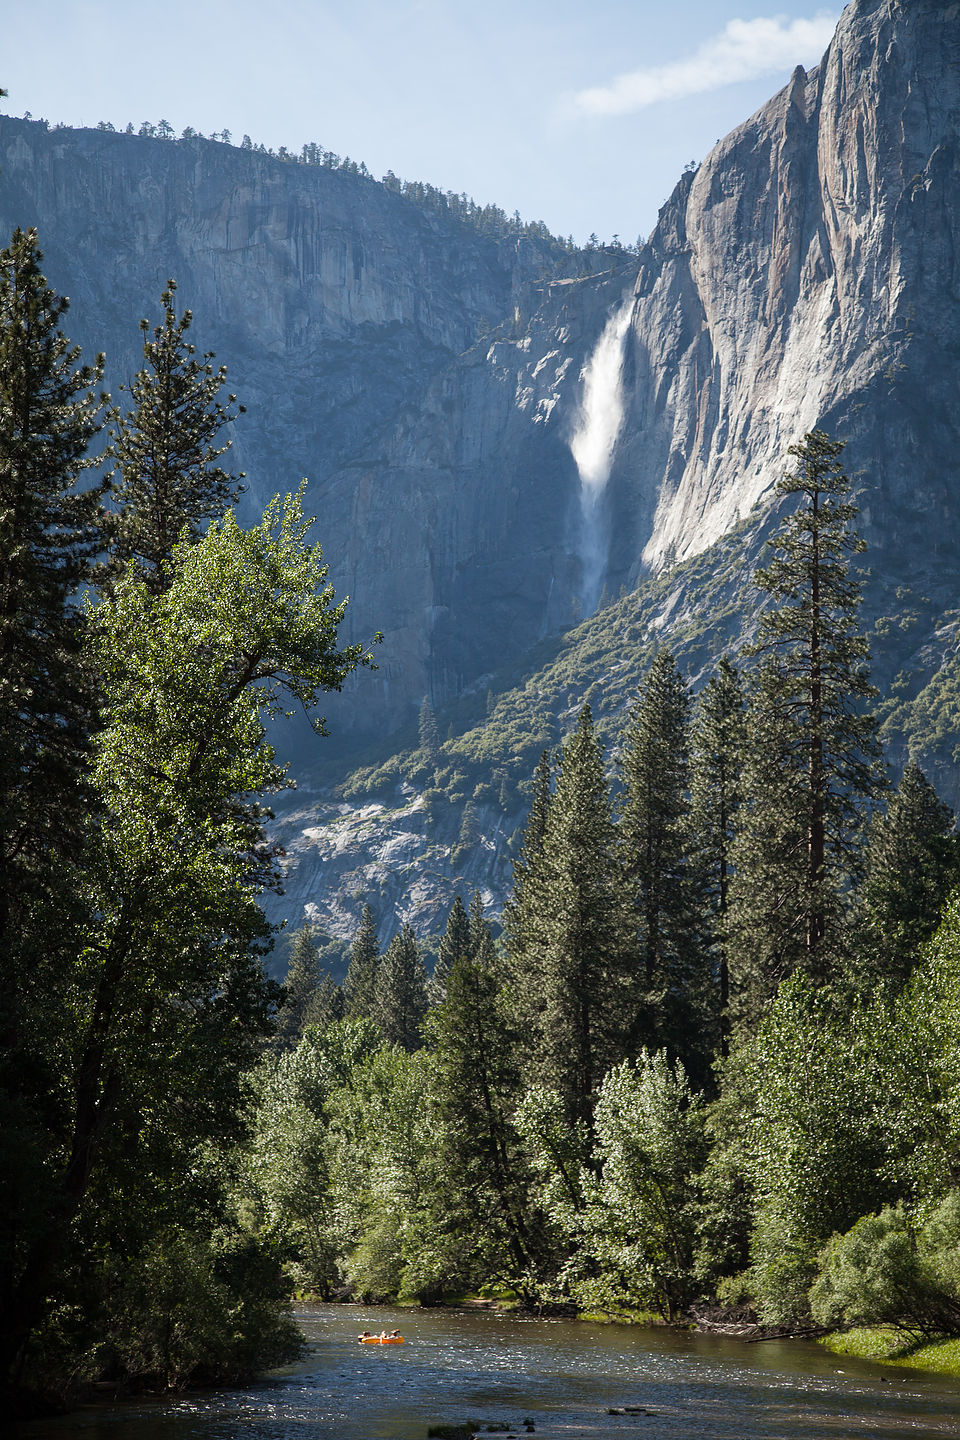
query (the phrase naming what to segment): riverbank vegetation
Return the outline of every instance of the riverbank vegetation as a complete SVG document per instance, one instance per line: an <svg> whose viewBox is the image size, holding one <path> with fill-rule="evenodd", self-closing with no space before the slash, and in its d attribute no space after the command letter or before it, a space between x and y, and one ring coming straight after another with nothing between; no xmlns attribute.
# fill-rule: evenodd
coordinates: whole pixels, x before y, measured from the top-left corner
<svg viewBox="0 0 960 1440"><path fill-rule="evenodd" d="M960 909L954 817L914 765L890 788L880 750L854 564L861 549L839 444L817 430L793 447L768 563L754 578L764 601L753 643L736 659L721 655L697 696L666 648L655 652L612 754L604 754L588 704L541 756L500 931L476 896L457 899L435 951L405 923L382 948L375 914L365 906L343 986L322 975L311 931L295 934L285 994L264 976L273 935L257 899L279 880L267 801L286 781L264 727L294 704L309 710L373 655L337 640L343 614L296 494L275 501L249 530L224 511L243 481L222 468L222 432L238 412L209 356L195 354L169 284L123 414L98 392L101 362L87 368L58 329L65 307L43 280L35 235L17 233L0 258L0 908L3 1014L0 1030L0 1364L7 1388L68 1398L90 1381L155 1388L244 1378L297 1352L289 1292L435 1303L492 1288L526 1306L688 1321L693 1312L785 1330L886 1325L912 1345L960 1332ZM419 717L423 765L439 766L441 747L428 705ZM466 809L458 845L476 844Z"/></svg>
<svg viewBox="0 0 960 1440"><path fill-rule="evenodd" d="M283 1239L301 1285L328 1297L341 1293L433 1303L496 1283L531 1305L713 1324L799 1334L864 1324L889 1324L908 1344L958 1330L957 1113L960 909L951 896L960 874L953 816L914 764L891 787L879 748L854 562L861 549L837 443L816 431L791 451L795 467L780 485L781 521L756 584L767 600L742 669L725 656L696 697L667 650L655 654L612 758L602 755L588 706L565 743L541 757L501 935L495 941L479 900L454 904L432 979L415 963L415 938L405 930L379 959L369 908L343 989L315 974L299 1042L291 1035L261 1066L255 1159L241 1181L252 1225ZM423 711L423 752L429 765L431 715ZM406 955L405 981L396 983L398 946ZM305 930L300 965L311 966Z"/></svg>
<svg viewBox="0 0 960 1440"><path fill-rule="evenodd" d="M362 646L337 647L342 615L296 494L275 502L249 531L221 512L241 480L222 471L216 434L231 416L216 398L224 377L187 340L190 314L175 315L173 285L162 295L162 324L144 328L144 363L123 416L97 391L103 360L86 367L58 327L66 306L43 280L35 234L18 231L0 258L0 942L3 1008L0 1026L0 1376L8 1388L68 1396L93 1378L162 1387L195 1379L240 1379L297 1351L280 1255L241 1222L231 1181L251 1097L250 1075L272 1026L279 993L261 967L272 937L257 901L275 874L264 797L285 783L263 725L291 703L313 710L320 695L371 658Z"/></svg>

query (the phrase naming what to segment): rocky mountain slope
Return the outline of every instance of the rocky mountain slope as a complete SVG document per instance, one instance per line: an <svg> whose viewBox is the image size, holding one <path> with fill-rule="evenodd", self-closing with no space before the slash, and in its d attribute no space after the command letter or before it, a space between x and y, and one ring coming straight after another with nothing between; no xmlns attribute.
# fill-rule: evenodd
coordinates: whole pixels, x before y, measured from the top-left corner
<svg viewBox="0 0 960 1440"><path fill-rule="evenodd" d="M351 593L349 639L385 632L379 672L364 675L329 707L334 744L299 755L300 799L279 821L291 854L287 910L348 930L366 889L381 895L384 910L434 925L457 884L502 891L529 758L561 734L584 696L593 699L610 734L653 644L669 640L699 675L720 643L736 647L756 603L748 583L788 445L816 424L847 440L846 465L857 478L871 573L866 607L894 757L913 751L930 765L948 799L958 797L952 732L960 690L956 476L960 419L960 4L952 0L852 0L821 65L791 82L679 182L640 255L609 255L601 270L538 235L485 235L360 176L284 162L209 141L161 141L0 120L0 225L38 224L52 283L71 296L70 333L109 354L117 377L136 363L136 322L171 273L196 314L197 339L224 360L248 413L236 426L237 459L250 476L249 508L306 474L337 590ZM449 738L435 775L391 754L414 746L416 710L427 693ZM469 801L483 837L466 876L451 855ZM371 764L346 793L318 792L328 781L366 746Z"/></svg>
<svg viewBox="0 0 960 1440"><path fill-rule="evenodd" d="M858 482L862 530L869 543L865 619L871 634L888 751L895 765L911 753L925 764L948 801L960 804L956 726L960 696L960 591L954 559L960 537L955 479L960 437L960 6L920 0L861 0L847 7L823 63L808 75L798 69L786 89L717 146L697 172L682 178L641 255L622 352L622 418L603 491L606 590L624 597L555 643L546 667L498 664L488 647L483 662L494 674L492 715L449 702L455 733L444 747L437 787L411 752L359 774L354 791L375 790L385 805L353 860L350 883L376 891L413 784L433 794L452 840L467 797L479 804L488 850L523 817L522 779L589 698L611 742L655 643L673 644L695 678L749 629L756 598L748 579L770 527L769 492L793 440L816 424L847 440L846 463ZM450 450L479 426L491 496L496 433L524 476L553 451L558 492L544 525L563 508L569 545L567 586L552 589L574 608L582 574L576 468L562 452L578 423L585 359L622 297L623 275L552 285L525 332L461 357L440 384L453 407L444 451L438 417L428 412L404 432L403 450L429 494L440 454L449 474L460 476ZM308 843L290 850L299 891L314 885L313 915L329 915L324 896L342 889L335 860L314 869ZM442 906L409 893L400 909L435 925ZM462 676L435 676L430 691L440 702L466 688ZM461 881L449 862L443 872L446 904ZM477 401L478 369L496 403ZM493 862L484 873L495 892L500 878ZM548 637L563 619L554 615L542 627ZM490 640L501 634L500 614L494 611Z"/></svg>

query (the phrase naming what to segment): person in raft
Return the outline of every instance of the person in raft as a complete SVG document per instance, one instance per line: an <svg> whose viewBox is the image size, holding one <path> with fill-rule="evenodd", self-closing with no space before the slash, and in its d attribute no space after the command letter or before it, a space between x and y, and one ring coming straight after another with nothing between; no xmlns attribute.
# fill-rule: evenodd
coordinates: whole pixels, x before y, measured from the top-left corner
<svg viewBox="0 0 960 1440"><path fill-rule="evenodd" d="M363 1340L370 1337L370 1333L368 1330L365 1330L358 1336L358 1340Z"/></svg>

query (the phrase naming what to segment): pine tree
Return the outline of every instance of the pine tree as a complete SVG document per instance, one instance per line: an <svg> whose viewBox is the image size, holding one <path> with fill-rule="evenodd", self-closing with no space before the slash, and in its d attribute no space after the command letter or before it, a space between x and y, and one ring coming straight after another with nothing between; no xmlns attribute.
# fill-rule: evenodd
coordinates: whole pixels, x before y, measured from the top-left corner
<svg viewBox="0 0 960 1440"><path fill-rule="evenodd" d="M482 1256L483 1273L509 1273L512 1284L521 1286L532 1255L520 1148L512 1123L519 1087L515 1043L500 1000L500 989L492 940L479 895L474 895L468 918L461 905L457 918L457 939L462 940L461 914L468 923L468 945L460 944L448 973L445 998L430 1018L437 1103L442 1124L441 1171L444 1181L445 1227L469 1239L471 1251Z"/></svg>
<svg viewBox="0 0 960 1440"><path fill-rule="evenodd" d="M0 1310L0 1387L38 1304L37 1290L21 1284L25 1261L44 1247L49 1214L56 1207L49 1176L61 1152L69 1102L63 1081L76 1023L86 1001L78 959L90 926L78 866L88 832L87 814L98 810L87 777L96 706L84 654L86 625L75 598L103 541L100 526L103 485L83 485L97 458L91 451L106 398L94 392L102 373L102 357L87 367L58 327L68 304L45 283L36 232L17 230L0 256L0 995Z"/></svg>
<svg viewBox="0 0 960 1440"><path fill-rule="evenodd" d="M529 1028L526 1039L538 1079L561 1094L569 1120L589 1120L596 1089L608 1066L622 1055L631 919L624 889L617 832L613 823L601 752L595 737L589 705L583 708L576 731L561 751L555 792L549 806L541 856L523 878L523 904L532 929L522 937L519 955L512 956L514 992L528 997L520 1012Z"/></svg>
<svg viewBox="0 0 960 1440"><path fill-rule="evenodd" d="M373 912L369 904L363 904L360 926L351 945L350 958L343 989L346 1015L351 1017L372 1016L375 997L375 984L380 955L378 934Z"/></svg>
<svg viewBox="0 0 960 1440"><path fill-rule="evenodd" d="M174 308L175 282L170 279L161 297L165 319L150 332L149 321L142 319L144 365L129 388L134 407L117 422L113 448L115 463L114 497L119 510L115 520L114 557L117 564L133 559L153 594L164 588L163 568L185 526L192 537L199 533L204 521L218 518L241 493L243 475L231 475L216 463L231 443L216 444L219 432L234 416L235 395L228 395L225 405L217 398L226 380L226 367L212 368L213 352L197 357L195 347L185 339L193 318L189 309L178 319Z"/></svg>
<svg viewBox="0 0 960 1440"><path fill-rule="evenodd" d="M308 1021L310 1009L317 997L320 982L318 949L310 929L306 926L293 936L290 943L290 959L285 984L285 999L278 1018L276 1034L277 1043L283 1048L292 1048L299 1040Z"/></svg>
<svg viewBox="0 0 960 1440"><path fill-rule="evenodd" d="M470 858L480 837L479 819L476 804L470 799L464 807L456 845L453 848L451 857L454 864L462 864Z"/></svg>
<svg viewBox="0 0 960 1440"><path fill-rule="evenodd" d="M461 956L468 956L473 952L474 938L471 932L471 922L461 898L457 895L450 910L444 935L440 942L437 958L431 978L428 984L428 997L433 1005L442 1003L446 993L447 980L454 965Z"/></svg>
<svg viewBox="0 0 960 1440"><path fill-rule="evenodd" d="M871 826L863 880L857 899L853 965L864 986L870 990L878 980L889 980L899 987L909 978L924 945L936 931L942 909L960 879L960 860L952 810L942 802L917 765L909 762L885 814L876 816Z"/></svg>
<svg viewBox="0 0 960 1440"><path fill-rule="evenodd" d="M866 709L875 692L868 679L868 644L856 629L861 587L851 571L850 558L865 549L851 525L858 511L846 498L851 486L838 461L843 445L817 430L789 449L799 466L776 485L779 496L798 501L770 542L775 557L754 578L774 603L762 618L753 653L762 659L750 707L748 755L730 915L732 946L748 1008L755 1009L785 976L799 969L819 984L835 975L843 950L844 890L858 868L865 818L882 785L874 718Z"/></svg>
<svg viewBox="0 0 960 1440"><path fill-rule="evenodd" d="M331 1025L343 1019L345 1014L345 1003L343 989L336 982L331 974L328 972L323 974L319 986L307 1005L304 1016L304 1029L315 1026L324 1032Z"/></svg>
<svg viewBox="0 0 960 1440"><path fill-rule="evenodd" d="M725 932L732 877L732 856L736 820L742 797L742 771L745 759L745 721L743 688L738 672L725 655L699 696L692 741L691 818L705 898L710 909L713 953L717 978L717 996L721 1054L728 1054L729 1024L729 965Z"/></svg>
<svg viewBox="0 0 960 1440"><path fill-rule="evenodd" d="M625 786L621 826L626 870L633 893L638 921L638 951L641 963L633 1044L659 1048L667 1046L698 1079L709 1046L704 1036L707 998L707 953L699 874L692 860L693 840L690 823L689 691L671 653L662 650L655 658L623 735L620 763Z"/></svg>
<svg viewBox="0 0 960 1440"><path fill-rule="evenodd" d="M80 489L81 478L99 462L89 449L100 429L104 396L92 392L102 375L102 356L91 367L79 365L79 353L57 328L68 304L45 284L35 231L18 231L0 255L0 945L9 948L10 907L20 908L35 887L49 884L54 857L75 848L88 798L81 782L93 706L81 654L83 618L74 601L101 544L103 484Z"/></svg>
<svg viewBox="0 0 960 1440"><path fill-rule="evenodd" d="M376 974L373 1016L385 1040L410 1052L419 1048L422 1042L421 1027L427 1010L426 975L414 932L409 924L405 923L389 945Z"/></svg>

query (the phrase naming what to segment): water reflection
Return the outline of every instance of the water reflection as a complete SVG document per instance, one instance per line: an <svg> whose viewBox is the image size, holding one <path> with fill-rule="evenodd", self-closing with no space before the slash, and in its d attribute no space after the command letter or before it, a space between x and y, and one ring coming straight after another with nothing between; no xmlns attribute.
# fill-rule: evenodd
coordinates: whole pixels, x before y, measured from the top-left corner
<svg viewBox="0 0 960 1440"><path fill-rule="evenodd" d="M534 1422L536 1440L783 1440L859 1437L869 1440L960 1435L960 1385L829 1355L809 1343L766 1343L751 1346L712 1337L555 1321L536 1321L485 1313L367 1311L351 1305L307 1310L300 1317L311 1351L304 1361L251 1390L93 1408L62 1420L24 1426L25 1440L425 1440L428 1424L476 1419L483 1427L507 1424L518 1438L528 1435L524 1419ZM360 1346L357 1331L396 1327L409 1338L405 1347Z"/></svg>

